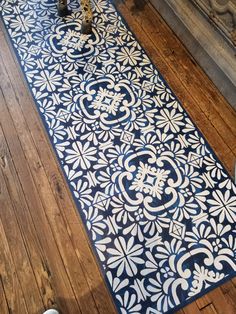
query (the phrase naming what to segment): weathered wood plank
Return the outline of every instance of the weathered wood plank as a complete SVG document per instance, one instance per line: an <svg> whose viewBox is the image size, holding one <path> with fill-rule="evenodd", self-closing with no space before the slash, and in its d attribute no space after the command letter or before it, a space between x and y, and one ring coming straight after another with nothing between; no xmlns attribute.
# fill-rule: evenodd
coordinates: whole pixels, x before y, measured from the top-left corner
<svg viewBox="0 0 236 314"><path fill-rule="evenodd" d="M27 308L31 309L33 313L37 313L40 314L44 308L32 267L25 246L25 242L17 221L5 182L4 177L2 173L3 169L7 167L8 164L7 149L4 142L2 130L0 124L0 158L2 162L0 164L0 179L1 185L0 208L0 218L2 222L9 247L14 264L17 271L17 275L19 279L22 289L27 306Z"/></svg>
<svg viewBox="0 0 236 314"><path fill-rule="evenodd" d="M192 302L194 303L189 304L183 308L183 312L186 314L201 314L200 310L199 310L197 305L196 302Z"/></svg>
<svg viewBox="0 0 236 314"><path fill-rule="evenodd" d="M0 305L1 313L4 314L10 314L10 307L9 309L8 305L5 293L4 288L2 281L2 277L0 274Z"/></svg>
<svg viewBox="0 0 236 314"><path fill-rule="evenodd" d="M217 314L217 312L213 304L210 304L208 305L201 310L201 313L204 314Z"/></svg>
<svg viewBox="0 0 236 314"><path fill-rule="evenodd" d="M200 298L196 300L196 303L199 309L200 310L210 304L211 304L212 301L211 300L208 294L206 295L205 295Z"/></svg>
<svg viewBox="0 0 236 314"><path fill-rule="evenodd" d="M22 290L20 285L15 266L13 262L7 239L5 233L2 222L0 219L0 264L1 282L4 288L7 306L10 313L23 314L31 313L27 309L25 301ZM2 200L4 196L2 191L3 187L3 181L0 181L0 197Z"/></svg>

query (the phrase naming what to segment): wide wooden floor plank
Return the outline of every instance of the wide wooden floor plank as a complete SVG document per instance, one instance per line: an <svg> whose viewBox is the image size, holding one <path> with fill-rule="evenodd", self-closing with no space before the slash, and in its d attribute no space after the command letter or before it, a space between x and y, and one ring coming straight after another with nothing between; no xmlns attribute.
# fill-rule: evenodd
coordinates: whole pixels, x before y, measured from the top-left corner
<svg viewBox="0 0 236 314"><path fill-rule="evenodd" d="M196 302L192 302L194 303L189 304L183 308L183 312L186 314L201 314L200 310L199 310L197 305Z"/></svg>
<svg viewBox="0 0 236 314"><path fill-rule="evenodd" d="M7 238L5 234L4 228L1 219L0 221L0 263L1 283L4 288L4 293L3 297L6 298L6 302L10 313L19 313L25 314L30 313L27 308L26 304L17 274L17 271L14 264L9 247ZM0 190L0 198L3 198L2 190ZM4 183L1 181L1 185L1 189ZM0 304L5 302L1 300Z"/></svg>
<svg viewBox="0 0 236 314"><path fill-rule="evenodd" d="M8 160L9 160L1 127L0 125L0 154L2 162L0 165L0 180L1 184L0 211L0 216L2 223L4 227L5 233L11 254L24 295L25 300L28 308L32 310L33 313L41 313L44 308L41 296L39 292L37 284L32 267L25 245L25 241L22 234L18 224L10 197L7 188L5 184L5 179L3 173L2 174L4 168L8 167Z"/></svg>
<svg viewBox="0 0 236 314"><path fill-rule="evenodd" d="M217 312L213 304L211 304L207 306L202 309L201 312L203 314L217 314Z"/></svg>
<svg viewBox="0 0 236 314"><path fill-rule="evenodd" d="M200 310L205 307L212 303L210 296L208 295L210 294L207 294L196 300L196 303L199 309Z"/></svg>
<svg viewBox="0 0 236 314"><path fill-rule="evenodd" d="M10 312L11 310L8 305L6 295L4 290L4 286L2 282L2 277L0 274L0 305L1 313L4 314L11 314Z"/></svg>

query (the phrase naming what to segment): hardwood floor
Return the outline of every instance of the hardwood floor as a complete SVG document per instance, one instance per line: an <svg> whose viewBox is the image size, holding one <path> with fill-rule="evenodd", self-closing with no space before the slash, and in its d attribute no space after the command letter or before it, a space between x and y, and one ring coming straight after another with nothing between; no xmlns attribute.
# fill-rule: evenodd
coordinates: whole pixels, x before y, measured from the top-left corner
<svg viewBox="0 0 236 314"><path fill-rule="evenodd" d="M16 60L4 35L3 27L1 25L0 34L0 205L0 313L29 314L41 313L46 308L54 306L61 310L62 314L92 313L111 314L116 312L113 303L102 278L80 218L46 135L45 131ZM203 133L228 171L232 174L236 155L236 114L168 27L147 1L115 1L120 11L144 48L161 72L192 118ZM236 313L236 279L233 279L194 302L178 312L184 314L208 314L212 313L231 314Z"/></svg>

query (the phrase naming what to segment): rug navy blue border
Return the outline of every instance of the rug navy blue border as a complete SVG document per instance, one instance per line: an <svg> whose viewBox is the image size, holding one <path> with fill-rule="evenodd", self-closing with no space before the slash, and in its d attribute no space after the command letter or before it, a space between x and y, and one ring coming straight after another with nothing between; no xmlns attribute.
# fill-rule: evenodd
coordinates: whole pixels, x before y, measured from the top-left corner
<svg viewBox="0 0 236 314"><path fill-rule="evenodd" d="M63 167L61 167L61 163L57 153L52 139L49 135L48 126L44 118L42 113L40 112L39 107L35 105L36 109L40 116L46 132L45 133L52 147L54 152L54 156L60 166L60 168L66 181L72 196L75 203L81 219L84 225L87 225L84 217L80 212L78 201L75 196L72 189ZM236 276L236 270L229 275L216 283L210 286L203 291L194 296L165 313L166 314L173 314L187 305L194 302L194 301L220 286L224 283L228 281ZM94 247L92 238L90 234L86 231L90 246L93 252L96 257L96 262L101 272L103 278L106 284L107 288L111 295L111 299L115 305L118 312L121 313L117 299L113 296L113 292L110 285L103 268L99 261L99 257L97 252ZM135 39L139 44L144 52L148 57L150 61L154 68L158 70L161 80L172 90L166 80L158 69L158 68L154 63L151 56L147 53L143 46L129 26L121 12L120 12L118 7L113 0L108 0L115 8L117 12L120 16L127 29L131 31ZM26 75L21 64L19 55L17 50L14 46L11 38L8 32L3 19L1 12L0 13L1 23L4 27L5 32L4 32L11 47L19 64L18 65L21 69L25 82L35 103L36 104L37 102L33 93L27 81ZM204 140L206 144L211 151L211 153L214 157L220 164L227 175L233 181L231 176L228 171L222 163L209 144L207 140L201 131L189 115L179 98L174 94L176 99L180 104L187 116L193 124L196 129Z"/></svg>

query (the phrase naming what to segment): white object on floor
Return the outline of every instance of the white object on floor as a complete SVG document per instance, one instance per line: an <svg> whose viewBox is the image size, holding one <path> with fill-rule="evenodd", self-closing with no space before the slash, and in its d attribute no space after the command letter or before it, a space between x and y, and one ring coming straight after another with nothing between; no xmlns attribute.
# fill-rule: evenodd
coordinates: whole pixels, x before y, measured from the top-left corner
<svg viewBox="0 0 236 314"><path fill-rule="evenodd" d="M49 309L44 312L42 313L45 314L59 314L59 312L57 310L53 309Z"/></svg>

